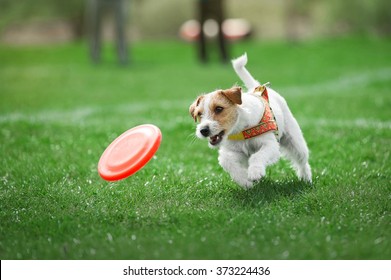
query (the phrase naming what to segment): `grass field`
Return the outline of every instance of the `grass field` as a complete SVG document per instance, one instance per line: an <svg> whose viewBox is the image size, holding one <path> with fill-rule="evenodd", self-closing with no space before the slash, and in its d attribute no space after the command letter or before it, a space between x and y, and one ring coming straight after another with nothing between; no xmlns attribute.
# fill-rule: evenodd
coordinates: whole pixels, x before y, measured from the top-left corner
<svg viewBox="0 0 391 280"><path fill-rule="evenodd" d="M135 44L132 49L133 63L129 68L118 67L109 47L105 51L105 62L97 66L89 64L85 45L73 45L46 47L0 47L0 224L0 259L391 259L391 157L391 39L350 38L318 41L294 45L283 43L238 43L231 48L232 56L238 56L246 51L249 57L248 69L263 82L269 81L287 100L301 126L310 148L314 182L312 186L299 183L287 162L282 161L267 170L267 178L248 191L240 189L218 165L216 151L208 149L207 143L194 139L194 124L188 113L188 106L198 94L220 88L227 88L239 81L230 66L197 64L192 46L175 42L147 42ZM143 123L153 123L161 128L163 135L162 144L154 159L141 171L123 181L111 183L102 180L97 173L97 163L102 152L111 141L125 130Z"/></svg>

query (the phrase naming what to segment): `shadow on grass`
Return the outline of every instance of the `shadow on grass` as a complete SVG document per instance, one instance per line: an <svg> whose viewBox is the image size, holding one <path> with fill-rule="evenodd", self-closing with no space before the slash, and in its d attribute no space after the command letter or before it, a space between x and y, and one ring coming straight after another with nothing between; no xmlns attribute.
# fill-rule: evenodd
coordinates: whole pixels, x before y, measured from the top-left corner
<svg viewBox="0 0 391 280"><path fill-rule="evenodd" d="M311 184L298 180L294 180L274 181L265 179L260 182L254 185L254 187L246 191L240 189L236 189L233 193L234 199L240 204L245 207L258 207L261 205L269 204L283 199L293 199L298 196L313 188L313 184Z"/></svg>

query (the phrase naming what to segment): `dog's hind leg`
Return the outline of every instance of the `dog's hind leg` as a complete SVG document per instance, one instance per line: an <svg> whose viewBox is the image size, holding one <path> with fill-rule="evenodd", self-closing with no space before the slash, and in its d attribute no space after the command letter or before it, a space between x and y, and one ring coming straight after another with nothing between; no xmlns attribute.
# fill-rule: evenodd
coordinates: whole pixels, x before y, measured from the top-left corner
<svg viewBox="0 0 391 280"><path fill-rule="evenodd" d="M295 170L298 177L303 180L310 183L312 182L312 175L310 166L308 162L309 156L309 151L304 138L300 132L300 135L295 135L295 138L288 134L284 135L281 139L280 145L282 154L289 160L291 161L292 165Z"/></svg>

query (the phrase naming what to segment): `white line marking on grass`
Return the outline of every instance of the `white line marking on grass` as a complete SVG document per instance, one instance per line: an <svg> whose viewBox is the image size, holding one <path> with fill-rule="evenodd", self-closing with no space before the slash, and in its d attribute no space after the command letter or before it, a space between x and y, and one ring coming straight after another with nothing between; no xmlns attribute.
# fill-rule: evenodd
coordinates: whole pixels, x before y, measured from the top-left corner
<svg viewBox="0 0 391 280"><path fill-rule="evenodd" d="M296 86L292 86L282 87L279 91L284 95L297 95L330 94L342 94L338 91L348 89L360 90L361 87L368 87L371 83L378 82L391 81L391 68L382 68L375 70L369 71L342 76L336 79L309 85Z"/></svg>
<svg viewBox="0 0 391 280"><path fill-rule="evenodd" d="M158 103L154 103L152 104L143 102L135 103L135 102L126 104L103 106L80 107L69 110L64 109L52 110L42 110L35 113L23 112L15 112L0 114L0 123L13 123L17 122L42 123L73 124L96 124L100 123L100 120L109 121L113 118L113 121L118 122L120 118L128 118L130 119L136 116L145 115L153 110L159 110L164 116L164 112L172 111L172 109L183 109L183 115L186 115L188 111L188 105L191 102L179 101L162 100Z"/></svg>
<svg viewBox="0 0 391 280"><path fill-rule="evenodd" d="M183 116L187 115L187 109L192 100L171 100L167 99L152 103L140 102L136 102L118 105L104 106L79 107L71 110L43 110L36 113L15 112L11 113L0 114L0 123L10 123L22 121L33 123L55 123L67 125L79 124L98 125L102 119L108 122L112 121L118 122L118 117L112 117L111 110L125 116L121 116L130 119L136 115L138 116L143 115L156 109L164 115L164 111L168 112L174 110L183 111ZM285 95L302 95L325 94L341 94L340 90L356 88L357 89L368 86L374 82L391 81L391 68L382 68L380 69L343 76L337 79L327 81L316 84L299 86L289 86L279 90ZM391 121L385 121L361 119L346 120L320 119L303 119L299 123L302 125L313 125L339 127L347 127L368 128L391 129ZM186 119L178 116L177 124Z"/></svg>
<svg viewBox="0 0 391 280"><path fill-rule="evenodd" d="M71 125L101 125L101 119L104 118L105 112L110 112L111 109L96 107L83 107L72 110L41 111L36 114L32 114L19 112L15 113L0 115L0 123L12 123L19 122L56 124ZM315 119L307 118L301 118L297 120L301 126L339 127L345 128L350 127L360 128L391 129L391 121L383 121L372 119L362 119L362 118L346 120L339 119L319 118ZM165 103L172 106L161 106L159 103L152 106L142 103L137 104L135 103L121 105L113 108L114 111L127 115L130 120L132 116L146 113L151 110L157 108L162 112L162 116L164 116L164 111L170 111L174 107L182 108L183 104L176 103L175 106L167 100ZM172 128L178 125L188 124L190 128L192 124L190 117L187 122L187 110L184 110L184 114L178 115L169 121L165 126ZM113 118L105 119L109 124L110 121L118 123L118 117ZM158 121L165 121L163 118Z"/></svg>
<svg viewBox="0 0 391 280"><path fill-rule="evenodd" d="M0 115L0 123L15 122L23 121L33 123L74 123L79 122L85 119L92 114L97 111L96 108L88 107L81 107L70 110L45 110L34 113L13 112L8 114Z"/></svg>
<svg viewBox="0 0 391 280"><path fill-rule="evenodd" d="M357 119L349 120L327 119L319 118L321 119L299 119L298 121L301 126L310 126L333 127L337 127L346 128L350 127L367 129L365 128L386 129L391 129L391 121L385 121L362 119L361 118Z"/></svg>

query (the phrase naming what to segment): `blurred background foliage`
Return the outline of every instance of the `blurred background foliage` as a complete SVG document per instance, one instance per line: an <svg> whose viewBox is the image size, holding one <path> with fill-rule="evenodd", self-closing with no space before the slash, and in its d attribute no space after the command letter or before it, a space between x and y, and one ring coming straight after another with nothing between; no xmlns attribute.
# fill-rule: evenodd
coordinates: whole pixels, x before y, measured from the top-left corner
<svg viewBox="0 0 391 280"><path fill-rule="evenodd" d="M225 10L227 18L245 18L250 22L253 28L253 36L258 39L303 39L327 36L337 36L349 34L361 34L381 36L391 36L391 0L272 0L226 0ZM59 24L69 33L65 40L77 40L83 37L85 30L86 1L80 0L17 0L0 0L0 41L7 41L9 37L18 32L22 32L24 27L38 24L41 29L47 26L52 28ZM128 35L131 40L173 38L177 37L179 27L185 21L196 17L196 0L127 0L128 4Z"/></svg>

